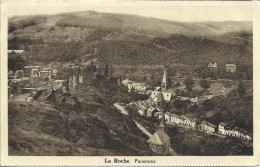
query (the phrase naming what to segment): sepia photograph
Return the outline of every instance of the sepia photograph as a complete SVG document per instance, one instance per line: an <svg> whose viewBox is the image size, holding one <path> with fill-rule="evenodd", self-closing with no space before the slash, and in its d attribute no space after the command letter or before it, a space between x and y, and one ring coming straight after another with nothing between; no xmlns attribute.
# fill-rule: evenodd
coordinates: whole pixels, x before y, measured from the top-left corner
<svg viewBox="0 0 260 167"><path fill-rule="evenodd" d="M161 156L254 156L254 122L253 89L254 19L252 5L211 5L205 6L187 5L183 6L179 5L104 5L104 3L90 3L90 5L72 6L44 5L35 3L31 5L10 5L6 6L7 28L6 47L7 63L6 78L7 104L8 136L8 156L117 156L139 156L133 163L157 163L152 157ZM129 163L123 157L116 159L103 159L104 163ZM141 156L149 156L150 159L143 160Z"/></svg>

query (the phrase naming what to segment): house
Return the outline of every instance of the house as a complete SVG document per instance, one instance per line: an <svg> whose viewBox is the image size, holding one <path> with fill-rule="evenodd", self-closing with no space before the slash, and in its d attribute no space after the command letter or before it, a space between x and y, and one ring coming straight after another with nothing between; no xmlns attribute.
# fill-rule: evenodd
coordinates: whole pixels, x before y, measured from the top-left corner
<svg viewBox="0 0 260 167"><path fill-rule="evenodd" d="M154 117L159 118L157 119L161 119L163 117L164 113L159 111L160 112L155 112L154 115Z"/></svg>
<svg viewBox="0 0 260 167"><path fill-rule="evenodd" d="M179 117L183 120L183 124L190 127L195 128L196 127L196 123L197 119L195 118L190 118L186 116L182 115Z"/></svg>
<svg viewBox="0 0 260 167"><path fill-rule="evenodd" d="M192 102L197 102L198 101L198 97L194 97L189 99L191 103Z"/></svg>
<svg viewBox="0 0 260 167"><path fill-rule="evenodd" d="M203 98L204 100L208 100L213 98L215 96L211 95L204 95Z"/></svg>
<svg viewBox="0 0 260 167"><path fill-rule="evenodd" d="M250 141L252 140L252 136L251 138L252 134L246 134L245 136L245 140Z"/></svg>
<svg viewBox="0 0 260 167"><path fill-rule="evenodd" d="M79 83L82 84L83 82L83 75L79 75Z"/></svg>
<svg viewBox="0 0 260 167"><path fill-rule="evenodd" d="M56 89L62 88L63 84L64 86L65 80L54 80L56 81L52 81L52 87Z"/></svg>
<svg viewBox="0 0 260 167"><path fill-rule="evenodd" d="M165 102L162 92L156 92L155 96L151 96L152 104L152 106L157 107L155 108L162 106L164 103ZM152 95L154 95L154 92L152 92Z"/></svg>
<svg viewBox="0 0 260 167"><path fill-rule="evenodd" d="M165 101L166 102L170 102L171 100L172 94L168 92L162 92L163 97Z"/></svg>
<svg viewBox="0 0 260 167"><path fill-rule="evenodd" d="M138 109L138 113L143 116L146 116L146 107L139 107Z"/></svg>
<svg viewBox="0 0 260 167"><path fill-rule="evenodd" d="M155 91L161 91L161 87L159 86L158 85L155 89Z"/></svg>
<svg viewBox="0 0 260 167"><path fill-rule="evenodd" d="M175 114L168 112L166 112L165 115L166 122L179 125L182 125L184 121L181 117Z"/></svg>
<svg viewBox="0 0 260 167"><path fill-rule="evenodd" d="M58 69L54 68L53 67L52 71L54 75L57 75L58 71Z"/></svg>
<svg viewBox="0 0 260 167"><path fill-rule="evenodd" d="M166 134L164 130L165 128L164 122L164 118L162 118L157 130L147 141L149 144L149 148L154 152L159 155L165 155L169 154L170 146L170 137Z"/></svg>
<svg viewBox="0 0 260 167"><path fill-rule="evenodd" d="M25 66L23 69L26 77L30 76L32 74L32 70L35 69L40 70L40 66Z"/></svg>
<svg viewBox="0 0 260 167"><path fill-rule="evenodd" d="M226 135L225 128L226 124L222 122L218 125L218 133L223 134L221 135Z"/></svg>
<svg viewBox="0 0 260 167"><path fill-rule="evenodd" d="M31 71L31 75L33 75L37 74L38 76L39 72L39 69L32 69Z"/></svg>
<svg viewBox="0 0 260 167"><path fill-rule="evenodd" d="M151 117L155 116L155 113L158 112L159 112L156 108L151 106L152 107L147 108L146 113L146 117Z"/></svg>
<svg viewBox="0 0 260 167"><path fill-rule="evenodd" d="M218 127L218 133L222 134L223 135L234 137L235 137L245 140L249 141L253 139L252 138L251 136L253 135L251 135L246 131L238 127L230 128L232 127L227 126L227 124L226 124L222 122L221 122Z"/></svg>
<svg viewBox="0 0 260 167"><path fill-rule="evenodd" d="M189 97L177 96L177 99L184 101L186 100L190 100L190 98Z"/></svg>
<svg viewBox="0 0 260 167"><path fill-rule="evenodd" d="M130 79L126 79L122 81L122 84L126 86L126 85L131 84L134 82L129 80Z"/></svg>
<svg viewBox="0 0 260 167"><path fill-rule="evenodd" d="M8 50L8 57L10 58L11 57L15 57L19 56L23 59L26 59L26 52L23 50Z"/></svg>
<svg viewBox="0 0 260 167"><path fill-rule="evenodd" d="M236 65L234 64L226 64L226 70L227 72L231 72L232 73L236 71Z"/></svg>
<svg viewBox="0 0 260 167"><path fill-rule="evenodd" d="M217 63L216 62L214 63L213 64L211 63L208 64L208 68L217 68Z"/></svg>
<svg viewBox="0 0 260 167"><path fill-rule="evenodd" d="M79 68L77 64L73 63L71 63L71 65L70 63L68 67L72 69L76 69Z"/></svg>
<svg viewBox="0 0 260 167"><path fill-rule="evenodd" d="M191 102L197 102L198 101L198 97L191 97L193 98L181 96L177 96L177 100L178 99L182 101L186 101L187 100Z"/></svg>
<svg viewBox="0 0 260 167"><path fill-rule="evenodd" d="M51 71L39 71L39 77L46 78L44 77L49 77L51 75Z"/></svg>
<svg viewBox="0 0 260 167"><path fill-rule="evenodd" d="M147 86L143 83L139 83L133 82L135 83L129 83L127 84L128 88L128 90L129 94L131 90L134 89L134 91L139 93L144 94L147 88Z"/></svg>
<svg viewBox="0 0 260 167"><path fill-rule="evenodd" d="M22 70L18 70L15 72L14 79L24 78L24 71Z"/></svg>
<svg viewBox="0 0 260 167"><path fill-rule="evenodd" d="M144 107L148 108L148 107L152 106L152 100L150 99L145 100L141 101L139 100L136 102L135 103L137 107L142 107L140 106Z"/></svg>
<svg viewBox="0 0 260 167"><path fill-rule="evenodd" d="M211 123L204 120L201 122L200 129L207 132L208 133L212 133L216 132L216 128L217 126Z"/></svg>

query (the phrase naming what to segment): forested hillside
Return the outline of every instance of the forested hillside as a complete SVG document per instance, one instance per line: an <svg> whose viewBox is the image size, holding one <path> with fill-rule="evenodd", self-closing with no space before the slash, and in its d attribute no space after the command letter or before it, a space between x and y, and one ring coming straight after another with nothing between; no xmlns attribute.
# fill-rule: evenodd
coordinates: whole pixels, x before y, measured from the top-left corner
<svg viewBox="0 0 260 167"><path fill-rule="evenodd" d="M191 71L197 68L205 67L209 63L217 62L220 67L224 68L225 64L231 63L235 63L239 71L243 71L252 77L252 70L253 60L252 51L253 47L252 40L252 22L200 22L186 23L169 21L130 15L99 13L92 11L45 16L38 16L9 19L9 49L18 49L24 45L33 61L45 63L50 63L54 61L63 63L76 61L84 63L94 61L100 59L112 65L151 65L182 64L189 65ZM54 37L59 39L53 42ZM14 24L16 28L12 28ZM30 49L27 48L30 44Z"/></svg>

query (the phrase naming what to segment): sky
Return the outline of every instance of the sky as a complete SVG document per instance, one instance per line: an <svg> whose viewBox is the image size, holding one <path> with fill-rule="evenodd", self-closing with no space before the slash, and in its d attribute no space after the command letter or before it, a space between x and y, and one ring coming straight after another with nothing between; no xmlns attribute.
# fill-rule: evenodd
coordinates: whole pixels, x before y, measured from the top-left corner
<svg viewBox="0 0 260 167"><path fill-rule="evenodd" d="M160 1L154 2L149 2L145 1L141 2L135 2L123 1L119 2L93 1L94 0L82 3L70 2L64 2L38 3L24 3L8 4L8 17L12 17L18 15L23 15L54 14L72 12L93 10L93 11L109 13L116 13L137 15L162 19L166 20L187 22L194 21L194 22L201 21L252 21L252 6L245 2L238 2L234 3L230 2L205 2L164 2Z"/></svg>

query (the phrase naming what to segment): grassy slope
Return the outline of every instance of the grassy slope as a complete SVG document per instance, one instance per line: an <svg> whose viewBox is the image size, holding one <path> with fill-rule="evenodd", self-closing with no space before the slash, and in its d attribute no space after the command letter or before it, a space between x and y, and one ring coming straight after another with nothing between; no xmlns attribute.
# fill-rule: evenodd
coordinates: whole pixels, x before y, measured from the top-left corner
<svg viewBox="0 0 260 167"><path fill-rule="evenodd" d="M129 117L123 115L113 108L97 103L91 98L79 99L79 102L76 96L71 96L68 94L63 94L59 91L54 94L57 103L36 102L32 103L22 102L9 102L9 147L10 155L152 155L147 146L146 139L136 127ZM118 135L114 135L110 131L111 130ZM88 94L87 96L92 96Z"/></svg>

